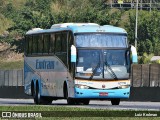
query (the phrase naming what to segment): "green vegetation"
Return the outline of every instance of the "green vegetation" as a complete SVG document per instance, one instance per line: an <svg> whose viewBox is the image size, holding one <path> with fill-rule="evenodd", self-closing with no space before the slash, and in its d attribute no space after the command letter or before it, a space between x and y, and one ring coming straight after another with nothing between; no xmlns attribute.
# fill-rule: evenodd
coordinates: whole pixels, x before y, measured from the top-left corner
<svg viewBox="0 0 160 120"><path fill-rule="evenodd" d="M0 69L4 70L13 69L22 69L23 67L23 63L24 65L23 60L19 60L17 61L0 61Z"/></svg>
<svg viewBox="0 0 160 120"><path fill-rule="evenodd" d="M71 22L92 22L97 23L101 25L108 24L125 28L128 33L128 39L130 44L134 45L135 27L135 9L130 10L118 9L111 9L105 4L107 0L48 0L11 0L5 1L7 0L1 0L0 5L0 43L8 42L12 46L17 45L16 53L17 52L23 53L23 40L25 32L32 28L39 27L45 29L50 28L52 24ZM148 11L143 10L139 10L138 27L138 55L141 56L145 53L153 55L158 56L160 55L160 11L156 10ZM139 63L144 63L143 58Z"/></svg>
<svg viewBox="0 0 160 120"><path fill-rule="evenodd" d="M4 17L4 15L0 14L0 34L5 34L5 32L10 26L11 28L12 22L12 21Z"/></svg>
<svg viewBox="0 0 160 120"><path fill-rule="evenodd" d="M152 63L151 60L151 58L155 55L151 54L143 53L142 57L140 58L140 62L144 64Z"/></svg>

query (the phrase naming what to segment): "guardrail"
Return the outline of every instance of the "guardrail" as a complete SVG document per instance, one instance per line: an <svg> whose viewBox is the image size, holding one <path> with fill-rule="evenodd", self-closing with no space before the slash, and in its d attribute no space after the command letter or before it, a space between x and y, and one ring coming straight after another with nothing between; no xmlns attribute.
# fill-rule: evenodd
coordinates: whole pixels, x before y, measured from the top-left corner
<svg viewBox="0 0 160 120"><path fill-rule="evenodd" d="M138 64L136 65L132 65L132 72L131 76L132 82L131 86L136 87L160 87L160 64Z"/></svg>
<svg viewBox="0 0 160 120"><path fill-rule="evenodd" d="M136 4L137 0L107 0L109 1L105 4L109 7L112 8L121 8L128 9L132 9L136 8ZM156 9L160 10L160 1L158 0L138 0L138 8L142 10L142 9L146 10L150 10L151 11L152 9Z"/></svg>
<svg viewBox="0 0 160 120"><path fill-rule="evenodd" d="M23 69L16 69L12 70L0 70L0 85L1 87L6 86L24 86L23 71Z"/></svg>
<svg viewBox="0 0 160 120"><path fill-rule="evenodd" d="M160 87L160 64L135 64L133 65L132 66L131 82L131 86L134 87ZM16 69L12 70L0 70L0 86L24 86L23 71L23 69Z"/></svg>

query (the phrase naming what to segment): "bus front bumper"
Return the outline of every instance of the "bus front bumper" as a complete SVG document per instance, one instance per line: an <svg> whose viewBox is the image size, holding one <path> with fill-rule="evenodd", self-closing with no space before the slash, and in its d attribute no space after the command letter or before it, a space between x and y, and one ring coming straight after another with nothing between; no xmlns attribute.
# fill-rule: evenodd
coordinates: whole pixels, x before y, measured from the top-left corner
<svg viewBox="0 0 160 120"><path fill-rule="evenodd" d="M129 88L119 89L109 89L105 90L99 89L85 89L75 88L75 98L83 98L96 99L100 99L115 98L129 98L130 92L130 86Z"/></svg>

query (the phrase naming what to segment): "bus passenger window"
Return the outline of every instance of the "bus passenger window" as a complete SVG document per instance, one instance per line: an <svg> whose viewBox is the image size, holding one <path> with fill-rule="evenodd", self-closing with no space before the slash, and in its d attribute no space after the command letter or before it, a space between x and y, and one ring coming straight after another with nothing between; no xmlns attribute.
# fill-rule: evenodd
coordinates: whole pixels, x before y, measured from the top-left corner
<svg viewBox="0 0 160 120"><path fill-rule="evenodd" d="M38 36L36 35L33 36L32 47L32 54L37 54L37 49L38 51L37 47L38 41Z"/></svg>
<svg viewBox="0 0 160 120"><path fill-rule="evenodd" d="M58 52L61 52L61 35L62 34L58 33L56 35L56 47L55 45L56 50L54 51Z"/></svg>
<svg viewBox="0 0 160 120"><path fill-rule="evenodd" d="M55 33L51 34L50 45L49 53L52 54L54 54L55 46L55 34L53 34Z"/></svg>
<svg viewBox="0 0 160 120"><path fill-rule="evenodd" d="M71 45L73 45L74 38L72 32L67 33L69 34L68 37L68 46L70 49Z"/></svg>
<svg viewBox="0 0 160 120"><path fill-rule="evenodd" d="M62 43L61 41L62 52L66 52L67 50L67 32L63 32L61 35L61 37Z"/></svg>
<svg viewBox="0 0 160 120"><path fill-rule="evenodd" d="M25 54L28 55L29 53L29 36L25 36Z"/></svg>
<svg viewBox="0 0 160 120"><path fill-rule="evenodd" d="M44 41L44 46L43 53L47 53L48 55L49 51L50 41L50 35L46 35L48 34L44 35L44 39L43 37Z"/></svg>
<svg viewBox="0 0 160 120"><path fill-rule="evenodd" d="M32 36L29 36L28 42L29 42L28 50L28 54L32 54Z"/></svg>
<svg viewBox="0 0 160 120"><path fill-rule="evenodd" d="M42 55L43 51L43 39L42 35L39 35L38 40L38 54Z"/></svg>

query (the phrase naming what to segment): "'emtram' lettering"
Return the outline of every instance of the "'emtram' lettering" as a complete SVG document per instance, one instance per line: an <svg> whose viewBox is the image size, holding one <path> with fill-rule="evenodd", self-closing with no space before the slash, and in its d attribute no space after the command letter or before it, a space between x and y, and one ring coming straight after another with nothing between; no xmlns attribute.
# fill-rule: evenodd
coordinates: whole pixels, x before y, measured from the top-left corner
<svg viewBox="0 0 160 120"><path fill-rule="evenodd" d="M40 60L37 59L36 62L36 69L54 69L54 61Z"/></svg>

